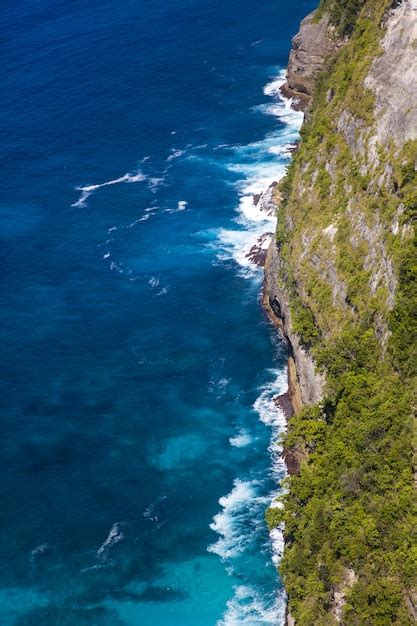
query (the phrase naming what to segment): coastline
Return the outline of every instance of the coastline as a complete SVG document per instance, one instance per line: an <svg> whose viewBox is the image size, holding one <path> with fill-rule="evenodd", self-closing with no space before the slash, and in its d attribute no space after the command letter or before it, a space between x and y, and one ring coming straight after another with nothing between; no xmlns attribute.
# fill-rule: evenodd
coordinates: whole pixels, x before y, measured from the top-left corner
<svg viewBox="0 0 417 626"><path fill-rule="evenodd" d="M271 99L258 106L261 112L278 120L277 128L262 139L237 149L235 161L228 167L245 175L242 181L238 183L239 203L236 208L235 227L223 228L216 232L217 259L221 262L232 260L238 265L237 275L255 285L257 297L262 286L264 268L267 263L271 247L275 239L277 200L279 196L278 186L301 138L299 134L304 115L293 106L295 100L286 97L282 90L286 80L285 70L277 67L277 71L263 87L263 94ZM260 503L259 514L265 513L265 508L274 507L278 496L282 494L281 479L297 470L299 463L296 451L282 450L280 440L293 409L300 397L296 376L295 361L290 359L286 364L281 362L278 369L272 368L267 371L268 380L259 387L259 395L251 407L259 415L259 421L266 425L270 431L269 456L269 469L273 477L272 484L262 502L258 501L252 482L235 481L232 491L219 500L220 512L215 517L211 526L219 535L219 540L209 546L208 551L218 553L221 558L232 556L225 549L225 525L231 515L239 517L246 511L248 501ZM286 596L278 582L278 571L274 590L268 601L262 608L257 597L247 588L239 585L229 602L221 624L226 624L239 613L241 618L262 615L269 623L282 625L288 622ZM268 532L268 545L271 550L271 563L277 571L284 551L285 539L282 527ZM255 148L258 153L255 162L253 152ZM273 335L275 330L270 328L268 334ZM246 445L243 434L242 445Z"/></svg>
<svg viewBox="0 0 417 626"><path fill-rule="evenodd" d="M262 292L261 303L264 312L271 323L279 333L283 341L287 346L288 350L287 367L287 376L288 388L286 392L275 397L274 400L276 405L282 412L285 418L287 428L291 421L292 417L300 412L304 405L302 398L291 342L285 331L284 321L282 317L278 316L271 305L267 287L266 272L266 268L264 267L265 273ZM299 473L301 465L304 455L302 451L294 447L286 447L284 446L282 450L282 458L284 462L288 476L293 476ZM285 609L284 626L295 626L295 621L289 611L288 602L286 598ZM285 533L285 528L282 532L284 547L287 543L287 539ZM274 246L275 242L273 238L269 247Z"/></svg>
<svg viewBox="0 0 417 626"><path fill-rule="evenodd" d="M278 331L282 339L287 346L288 350L287 367L287 376L288 388L286 392L275 397L274 401L276 405L283 413L285 417L287 426L290 422L293 416L301 411L304 406L297 374L296 364L292 352L292 346L288 336L286 336L282 318L278 317L270 305L267 289L264 281L262 293L261 304L264 311L269 320ZM301 459L300 454L296 449L284 447L282 454L287 470L289 476L296 475L299 471Z"/></svg>
<svg viewBox="0 0 417 626"><path fill-rule="evenodd" d="M277 330L288 350L287 365L287 390L273 397L272 402L284 418L284 423L288 426L293 416L301 412L305 404L305 400L300 382L295 351L299 352L299 360L303 350L298 344L294 346L291 334L286 327L286 320L282 309L289 304L277 299L275 290L271 288L271 283L276 277L276 250L275 233L266 232L258 236L257 241L245 256L248 261L263 271L262 287L260 303L263 310L273 327L272 331ZM252 195L254 208L269 217L275 215L279 204L280 196L278 186L281 179L279 178L260 193ZM301 464L305 456L304 452L294 447L283 447L279 455L289 477L299 474ZM305 107L300 108L298 99L294 99L285 89L285 83L282 72L278 79L280 83L275 92L284 106L299 114L303 112ZM273 532L270 532L270 540L273 546L274 562L278 567L286 544L285 529L280 529L279 549L275 551ZM288 601L285 596L285 605L283 617L283 626L294 626L295 623L288 609ZM289 150L291 154L295 152L299 138ZM313 367L312 360L309 369L313 373ZM308 355L304 354L304 359L310 361ZM308 389L308 381L303 384ZM321 384L319 384L319 394L321 394ZM316 394L313 389L314 399ZM275 499L271 503L272 507Z"/></svg>
<svg viewBox="0 0 417 626"><path fill-rule="evenodd" d="M409 391L415 375L412 277L411 260L414 256L412 216L398 222L406 206L415 213L416 155L416 106L411 91L412 75L401 81L402 97L398 97L399 72L393 74L393 57L403 69L409 64L408 48L400 46L404 31L410 50L417 26L411 2L378 7L370 2L367 10L337 14L331 11L343 2L336 2L305 17L293 42L287 72L287 82L281 88L282 96L293 97L296 109L304 112L303 142L282 187L283 199L275 197L278 227L265 258L262 308L288 346L288 391L275 398L289 428L282 453L289 477L284 505L279 501L266 513L269 529L281 529L286 550L282 567L286 597L285 625L308 624L327 618L329 623L386 618L387 623L411 623L416 617L415 587L408 561L394 561L400 540L409 552L413 551L412 487L415 483L414 450L410 441L413 407ZM365 86L368 111L354 109L355 94ZM410 177L396 179L398 163L404 172L407 166ZM349 57L352 78L345 82L345 61ZM355 178L359 165L367 177L359 185ZM390 212L375 211L382 197ZM397 526L388 523L388 510L393 511ZM364 526L375 529L374 539L363 531ZM390 458L392 475L387 475L385 458ZM405 505L398 510L399 492ZM391 153L390 148L395 141L397 152ZM381 56L375 52L381 42ZM337 181L344 190L341 198ZM402 481L395 482L400 470ZM322 70L328 58L327 72Z"/></svg>
<svg viewBox="0 0 417 626"><path fill-rule="evenodd" d="M261 305L265 314L273 326L278 331L288 350L287 365L287 391L274 398L275 404L284 416L287 429L293 416L300 414L305 406L322 401L325 381L324 376L317 371L314 361L301 344L299 338L292 329L290 307L290 295L285 288L278 285L278 276L285 273L285 268L274 234L267 251L261 259L264 273L261 300ZM300 24L300 30L292 40L285 80L279 86L279 95L281 100L294 111L303 115L303 119L300 130L308 117L309 107L313 93L315 76L321 68L325 58L337 46L329 34L328 24L325 19L317 23L314 19L315 11L305 17ZM281 455L289 478L299 474L302 462L306 459L306 451L296 446L290 447L284 445ZM277 214L281 199L277 181L268 190L273 212ZM295 620L289 611L288 600L286 597L284 626L295 626ZM288 541L283 527L282 532L284 549ZM295 153L299 146L299 139L291 152Z"/></svg>

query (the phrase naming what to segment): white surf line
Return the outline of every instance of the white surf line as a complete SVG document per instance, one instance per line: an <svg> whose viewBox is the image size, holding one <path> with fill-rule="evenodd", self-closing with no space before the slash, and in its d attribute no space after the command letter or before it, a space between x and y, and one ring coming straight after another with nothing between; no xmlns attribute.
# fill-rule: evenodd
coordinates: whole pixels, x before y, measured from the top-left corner
<svg viewBox="0 0 417 626"><path fill-rule="evenodd" d="M89 197L97 190L103 187L119 184L126 183L133 183L144 182L148 178L139 170L135 173L127 173L115 179L110 180L103 183L89 185L76 187L76 190L81 191L81 194L78 200L71 205L73 207L82 207L86 206L86 202Z"/></svg>
<svg viewBox="0 0 417 626"><path fill-rule="evenodd" d="M257 502L256 481L243 481L238 478L234 480L233 488L229 494L220 498L219 503L221 507L221 511L215 515L209 527L220 536L217 541L209 546L207 550L212 553L216 554L223 560L229 560L234 558L244 551L251 538L247 531L245 523L249 517L253 504Z"/></svg>
<svg viewBox="0 0 417 626"><path fill-rule="evenodd" d="M230 171L243 175L243 179L237 183L240 197L235 221L244 229L219 228L217 244L219 248L217 258L221 261L233 259L239 267L239 275L245 278L259 278L260 274L259 267L252 261L251 252L265 252L271 239L271 234L275 229L276 221L275 212L265 210L267 205L273 205L272 196L272 185L276 184L285 174L285 170L291 156L291 148L298 137L304 114L294 111L291 107L292 101L282 95L280 88L285 82L285 71L281 70L275 78L263 88L264 95L272 99L272 103L265 103L255 107L267 114L278 118L283 126L252 143L232 147L236 160L227 166ZM265 155L271 156L265 160ZM259 197L255 203L255 196Z"/></svg>
<svg viewBox="0 0 417 626"><path fill-rule="evenodd" d="M285 601L281 598L277 598L273 604L267 603L261 596L258 591L249 585L240 585L235 588L235 592L233 598L227 602L227 609L222 619L218 621L216 626L272 626L284 621L285 615Z"/></svg>
<svg viewBox="0 0 417 626"><path fill-rule="evenodd" d="M285 81L285 71L281 71L278 76L264 87L264 94L275 101L271 104L261 105L263 113L277 117L285 127L259 141L240 148L243 153L254 150L260 154L260 162L242 162L233 164L228 168L245 174L245 180L240 183L241 191L237 222L246 228L242 231L220 229L219 238L223 243L223 251L228 250L238 265L245 270L243 277L251 277L255 271L253 264L249 265L246 252L249 241L263 233L267 227L273 230L276 223L275 215L263 212L263 203L272 185L281 179L291 155L290 147L298 137L304 115L291 109L292 101L282 95L280 88ZM273 476L277 484L276 492L266 497L272 507L280 507L281 503L276 498L284 492L279 481L287 474L279 438L286 429L286 419L282 410L276 405L275 398L288 390L287 369L270 369L272 378L259 389L260 394L252 407L262 422L271 428L270 452ZM244 624L283 624L285 617L285 594L277 592L273 606L266 606L253 588L242 585L236 588L234 597L227 603L227 609L222 620L218 621L217 626L240 626ZM219 501L223 509L215 517L210 527L220 535L220 539L208 549L224 559L233 556L245 545L246 537L235 536L234 518L242 518L244 498L256 500L251 483L244 483L236 479L233 490ZM270 532L273 564L278 566L282 558L284 547L283 525ZM262 162L262 152L278 156L276 160L266 163ZM258 201L254 203L254 194L260 195ZM234 443L241 443L238 438Z"/></svg>

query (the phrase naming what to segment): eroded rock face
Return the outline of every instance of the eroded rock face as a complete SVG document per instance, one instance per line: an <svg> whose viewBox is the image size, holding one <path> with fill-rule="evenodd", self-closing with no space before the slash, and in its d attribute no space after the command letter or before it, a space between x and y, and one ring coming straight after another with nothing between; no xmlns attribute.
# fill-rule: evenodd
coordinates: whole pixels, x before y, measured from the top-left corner
<svg viewBox="0 0 417 626"><path fill-rule="evenodd" d="M313 12L301 22L300 31L292 40L292 48L289 59L287 74L287 83L281 88L285 96L296 98L295 106L299 109L304 109L309 102L314 89L314 82L318 73L322 68L325 60L328 55L336 50L340 43L337 38L333 27L329 25L328 17L324 17L318 21L314 20L317 12Z"/></svg>
<svg viewBox="0 0 417 626"><path fill-rule="evenodd" d="M343 615L343 609L346 603L346 596L349 591L357 581L357 577L353 569L346 567L341 583L333 588L333 601L332 612L336 622L338 623L342 623Z"/></svg>
<svg viewBox="0 0 417 626"><path fill-rule="evenodd" d="M289 296L285 289L280 288L278 282L278 276L285 270L274 238L269 247L264 268L265 274L264 291L265 305L281 326L283 334L289 341L296 368L296 375L302 404L310 405L320 402L323 397L323 390L325 381L324 376L317 371L313 360L301 345L298 337L292 330L289 300Z"/></svg>
<svg viewBox="0 0 417 626"><path fill-rule="evenodd" d="M386 31L382 44L384 52L375 59L370 75L365 79L365 85L374 91L376 98L376 107L375 116L378 142L384 144L391 140L398 145L404 145L407 141L417 139L417 105L415 77L417 69L417 0L402 0L399 6L389 13L386 19Z"/></svg>

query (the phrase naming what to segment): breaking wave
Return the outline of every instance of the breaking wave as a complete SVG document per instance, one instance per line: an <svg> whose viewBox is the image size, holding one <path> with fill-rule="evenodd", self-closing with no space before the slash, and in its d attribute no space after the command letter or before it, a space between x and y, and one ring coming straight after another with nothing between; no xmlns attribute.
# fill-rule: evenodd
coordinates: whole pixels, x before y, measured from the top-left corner
<svg viewBox="0 0 417 626"><path fill-rule="evenodd" d="M285 599L281 597L272 602L267 602L250 586L240 585L235 588L235 593L232 599L227 602L227 609L223 617L217 624L217 626L270 626L284 622L285 608Z"/></svg>
<svg viewBox="0 0 417 626"><path fill-rule="evenodd" d="M217 542L209 546L208 550L218 555L223 559L229 559L236 556L242 552L250 539L246 531L246 522L251 508L256 497L256 486L254 482L246 482L236 479L232 490L227 496L220 498L219 503L223 510L215 516L209 527L220 536Z"/></svg>
<svg viewBox="0 0 417 626"><path fill-rule="evenodd" d="M250 254L254 247L266 250L271 239L270 233L274 231L276 220L271 195L273 187L283 176L287 165L291 157L291 150L298 137L304 114L292 110L290 100L283 97L280 88L285 81L285 73L283 70L276 78L264 87L264 94L273 100L273 102L257 106L263 113L276 116L280 123L280 127L259 141L234 148L232 161L227 165L229 170L243 176L237 184L240 196L236 219L237 229L220 229L217 234L218 259L222 261L233 260L239 268L239 275L249 279L259 275L259 268L255 266Z"/></svg>

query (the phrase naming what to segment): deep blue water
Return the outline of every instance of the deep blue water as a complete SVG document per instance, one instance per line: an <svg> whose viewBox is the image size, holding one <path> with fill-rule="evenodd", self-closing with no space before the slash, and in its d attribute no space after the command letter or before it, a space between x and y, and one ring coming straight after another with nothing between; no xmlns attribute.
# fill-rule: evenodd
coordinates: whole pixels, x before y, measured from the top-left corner
<svg viewBox="0 0 417 626"><path fill-rule="evenodd" d="M284 598L263 516L284 471L271 446L283 424L271 398L285 388L285 352L258 305L262 274L244 258L259 234L273 229L273 220L255 209L251 197L282 174L300 119L278 98L276 78L286 63L290 41L302 17L313 8L314 0L101 0L4 0L0 7L2 63L0 125L2 133L0 223L1 285L1 394L0 625L206 626L244 624L252 626L281 623ZM277 558L281 539L274 537Z"/></svg>

